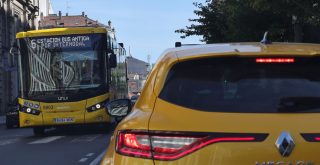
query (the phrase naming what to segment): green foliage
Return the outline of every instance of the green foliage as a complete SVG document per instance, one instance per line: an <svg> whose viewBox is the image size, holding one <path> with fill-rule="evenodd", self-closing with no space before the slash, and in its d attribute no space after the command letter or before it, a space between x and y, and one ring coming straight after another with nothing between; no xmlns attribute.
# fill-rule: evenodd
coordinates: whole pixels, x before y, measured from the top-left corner
<svg viewBox="0 0 320 165"><path fill-rule="evenodd" d="M193 35L199 35L203 36L203 41L208 43L227 42L260 41L265 31L270 31L271 37L273 41L295 41L295 35L304 35L304 41L308 41L307 30L320 28L320 5L319 0L212 0L205 3L193 3L199 9L193 12L199 17L195 19L189 19L192 23L191 25L175 31L182 34L181 39ZM303 31L297 31L300 26Z"/></svg>

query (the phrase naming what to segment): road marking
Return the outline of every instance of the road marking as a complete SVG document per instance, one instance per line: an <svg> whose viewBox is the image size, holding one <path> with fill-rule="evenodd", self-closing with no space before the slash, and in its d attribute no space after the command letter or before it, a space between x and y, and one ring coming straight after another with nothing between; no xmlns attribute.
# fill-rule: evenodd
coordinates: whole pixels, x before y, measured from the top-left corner
<svg viewBox="0 0 320 165"><path fill-rule="evenodd" d="M82 163L88 160L88 158L82 158L78 161L81 163Z"/></svg>
<svg viewBox="0 0 320 165"><path fill-rule="evenodd" d="M53 127L54 128L49 128L45 130L48 132L55 130L57 129Z"/></svg>
<svg viewBox="0 0 320 165"><path fill-rule="evenodd" d="M89 165L98 165L102 159L106 152L105 150L104 152L103 152L90 163Z"/></svg>
<svg viewBox="0 0 320 165"><path fill-rule="evenodd" d="M71 142L91 142L95 140L97 138L101 136L102 135L94 135L96 136L89 135L85 135L83 136L82 136L78 138L72 140Z"/></svg>
<svg viewBox="0 0 320 165"><path fill-rule="evenodd" d="M94 155L94 153L89 153L85 156L90 157Z"/></svg>
<svg viewBox="0 0 320 165"><path fill-rule="evenodd" d="M19 139L15 138L17 139L15 139L1 140L0 142L0 146L3 146L15 143L19 141Z"/></svg>
<svg viewBox="0 0 320 165"><path fill-rule="evenodd" d="M38 140L28 143L29 144L41 144L50 143L51 142L62 138L66 136L52 136L54 137L49 137Z"/></svg>

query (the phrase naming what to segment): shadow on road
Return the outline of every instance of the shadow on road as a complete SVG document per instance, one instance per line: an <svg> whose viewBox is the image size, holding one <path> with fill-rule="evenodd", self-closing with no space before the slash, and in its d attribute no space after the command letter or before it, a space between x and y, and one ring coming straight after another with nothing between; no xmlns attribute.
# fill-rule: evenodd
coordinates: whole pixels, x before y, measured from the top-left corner
<svg viewBox="0 0 320 165"><path fill-rule="evenodd" d="M49 128L45 130L45 134L40 136L36 136L36 137L40 137L59 136L80 136L84 135L101 134L109 134L113 132L115 127L115 125L110 126L100 125L88 125L84 126L69 126L57 127Z"/></svg>

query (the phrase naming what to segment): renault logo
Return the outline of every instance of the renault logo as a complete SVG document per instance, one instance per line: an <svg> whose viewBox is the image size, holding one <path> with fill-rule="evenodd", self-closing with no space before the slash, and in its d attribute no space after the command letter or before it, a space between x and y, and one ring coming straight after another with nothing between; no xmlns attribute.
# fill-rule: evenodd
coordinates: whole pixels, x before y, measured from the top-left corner
<svg viewBox="0 0 320 165"><path fill-rule="evenodd" d="M278 139L277 140L275 144L278 149L280 153L283 157L288 157L291 153L293 150L295 146L295 144L291 136L288 132L282 132Z"/></svg>

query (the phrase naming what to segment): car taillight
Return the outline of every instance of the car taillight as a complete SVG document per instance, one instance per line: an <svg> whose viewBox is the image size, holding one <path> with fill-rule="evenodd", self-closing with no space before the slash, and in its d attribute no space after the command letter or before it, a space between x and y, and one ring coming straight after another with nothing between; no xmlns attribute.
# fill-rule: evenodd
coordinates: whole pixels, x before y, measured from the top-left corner
<svg viewBox="0 0 320 165"><path fill-rule="evenodd" d="M295 61L295 59L293 58L256 58L256 63L294 63Z"/></svg>
<svg viewBox="0 0 320 165"><path fill-rule="evenodd" d="M119 133L117 137L117 143L116 150L120 153L128 156L141 157L147 158L151 158L151 153L150 148L151 150L150 144L149 137L150 136L141 134L139 135L131 133Z"/></svg>
<svg viewBox="0 0 320 165"><path fill-rule="evenodd" d="M314 138L316 141L320 141L320 137L316 137Z"/></svg>
<svg viewBox="0 0 320 165"><path fill-rule="evenodd" d="M178 134L180 135L169 134L171 135L155 133L151 134L138 132L119 132L117 137L116 150L119 154L128 156L146 158L160 160L175 160L180 158L193 152L206 146L214 143L223 142L250 142L262 140L253 136L233 134L229 136L226 133L226 136L219 136L201 135L197 136Z"/></svg>

